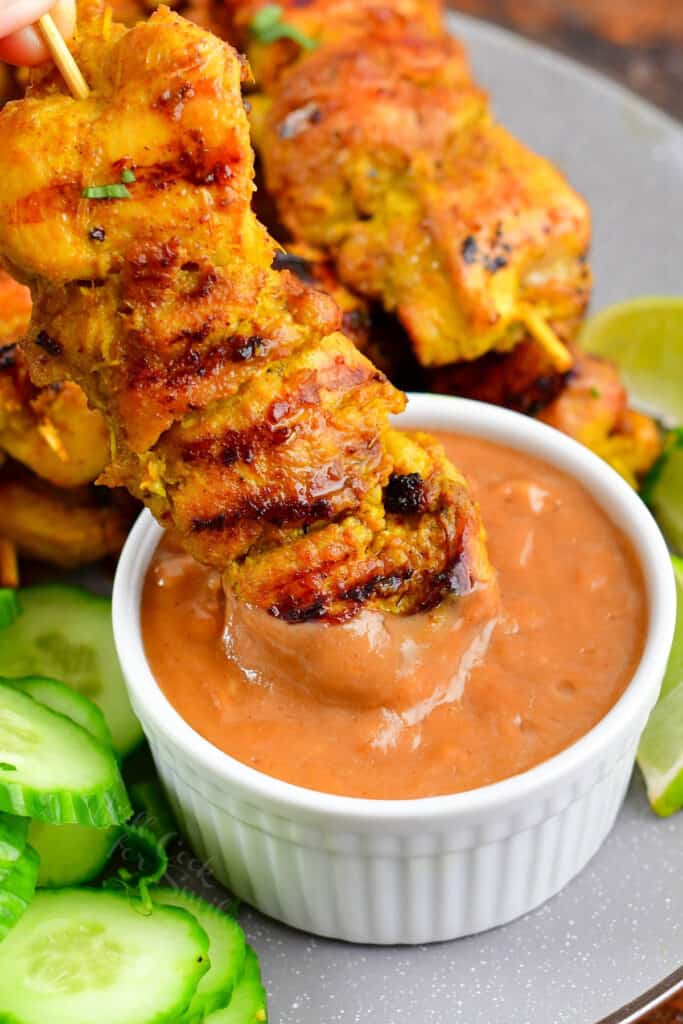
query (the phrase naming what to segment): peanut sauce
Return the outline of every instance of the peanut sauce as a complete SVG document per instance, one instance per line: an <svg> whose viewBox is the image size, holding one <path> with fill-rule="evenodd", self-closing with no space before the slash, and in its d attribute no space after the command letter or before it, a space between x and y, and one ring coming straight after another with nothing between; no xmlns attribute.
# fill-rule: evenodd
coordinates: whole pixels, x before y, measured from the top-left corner
<svg viewBox="0 0 683 1024"><path fill-rule="evenodd" d="M532 456L476 439L443 434L439 437L455 464L465 473L482 508L497 584L462 598L451 598L429 614L399 618L366 611L344 627L314 623L288 625L224 597L219 574L194 562L165 537L155 555L146 578L142 607L143 636L150 666L165 695L190 725L213 744L256 770L305 787L342 795L390 799L423 797L469 790L522 772L564 749L591 729L618 700L631 678L643 649L647 615L643 579L629 543L577 481Z"/></svg>

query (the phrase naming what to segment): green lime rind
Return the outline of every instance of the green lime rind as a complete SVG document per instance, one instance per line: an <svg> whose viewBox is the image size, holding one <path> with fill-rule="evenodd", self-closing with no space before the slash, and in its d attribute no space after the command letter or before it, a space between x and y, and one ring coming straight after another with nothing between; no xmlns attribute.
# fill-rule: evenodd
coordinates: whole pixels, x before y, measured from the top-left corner
<svg viewBox="0 0 683 1024"><path fill-rule="evenodd" d="M120 757L126 756L138 746L143 739L142 729L132 710L115 650L111 620L111 600L70 585L58 584L44 584L21 589L19 596L22 613L13 624L3 630L0 648L0 676L15 677L38 676L57 679L91 700L101 709L112 735L114 748Z"/></svg>
<svg viewBox="0 0 683 1024"><path fill-rule="evenodd" d="M664 420L672 427L683 423L683 378L680 371L683 361L683 297L644 297L613 305L589 318L583 326L578 339L579 346L587 352L612 359L619 367L630 396L638 406Z"/></svg>
<svg viewBox="0 0 683 1024"><path fill-rule="evenodd" d="M75 1024L164 1024L176 1021L189 1004L202 976L208 969L208 937L193 916L176 907L160 907L150 914L145 906L128 895L93 888L68 888L38 891L31 905L0 946L0 979L11 979L11 984L0 985L0 1024L44 1024L48 1021Z"/></svg>
<svg viewBox="0 0 683 1024"><path fill-rule="evenodd" d="M665 697L683 681L683 559L672 555L672 562L676 584L677 606L677 614L673 640L665 674L660 692L660 701ZM681 748L683 751L683 734L680 735Z"/></svg>
<svg viewBox="0 0 683 1024"><path fill-rule="evenodd" d="M20 613L20 608L16 592L13 588L4 587L0 587L0 629L4 629L11 625L18 617Z"/></svg>
<svg viewBox="0 0 683 1024"><path fill-rule="evenodd" d="M267 1024L268 1017L266 993L261 981L258 959L253 949L247 945L243 975L236 986L229 1004L226 1008L216 1011L205 1018L206 1024Z"/></svg>
<svg viewBox="0 0 683 1024"><path fill-rule="evenodd" d="M245 938L241 927L235 920L215 906L188 891L164 887L151 890L150 896L155 905L178 906L193 914L209 937L209 954L211 961L211 969L201 980L185 1015L181 1018L182 1024L190 1024L197 1017L202 1017L229 1004L234 990L244 971L246 950Z"/></svg>
<svg viewBox="0 0 683 1024"><path fill-rule="evenodd" d="M664 698L659 701L652 713L640 742L638 753L638 762L645 779L649 800L656 813L662 816L669 816L683 807L683 679L675 688L670 690Z"/></svg>
<svg viewBox="0 0 683 1024"><path fill-rule="evenodd" d="M115 754L69 718L44 706L26 693L0 682L0 810L54 824L79 824L103 828L124 823L132 812Z"/></svg>
<svg viewBox="0 0 683 1024"><path fill-rule="evenodd" d="M648 795L653 808L659 815L668 816L683 807L683 560L672 556L677 598L677 615L673 642L658 702L653 711L641 738L638 751L638 762L645 779Z"/></svg>
<svg viewBox="0 0 683 1024"><path fill-rule="evenodd" d="M641 494L655 516L662 531L671 548L683 555L683 427L670 432L666 439L663 451L644 481Z"/></svg>
<svg viewBox="0 0 683 1024"><path fill-rule="evenodd" d="M0 941L4 940L8 933L17 923L28 908L34 896L39 869L39 857L37 853L30 845L26 845L24 850L16 862L12 870L0 884Z"/></svg>
<svg viewBox="0 0 683 1024"><path fill-rule="evenodd" d="M29 819L0 811L0 883L8 876L26 847L29 823Z"/></svg>
<svg viewBox="0 0 683 1024"><path fill-rule="evenodd" d="M5 679L1 680L29 695L46 706L70 718L106 746L112 746L112 737L102 712L93 702L62 682L44 677L30 676L21 678Z"/></svg>
<svg viewBox="0 0 683 1024"><path fill-rule="evenodd" d="M60 888L84 884L97 878L105 868L121 835L121 829L118 825L105 830L79 825L52 825L42 822L32 821L29 828L29 840L40 856L40 867L37 884L38 888Z"/></svg>

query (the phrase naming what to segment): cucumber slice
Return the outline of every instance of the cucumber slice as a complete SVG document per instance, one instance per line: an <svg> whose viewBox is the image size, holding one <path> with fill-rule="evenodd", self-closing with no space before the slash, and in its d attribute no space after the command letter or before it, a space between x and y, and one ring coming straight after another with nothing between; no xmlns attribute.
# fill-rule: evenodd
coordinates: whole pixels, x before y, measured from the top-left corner
<svg viewBox="0 0 683 1024"><path fill-rule="evenodd" d="M12 870L0 885L0 941L2 941L27 910L34 896L39 868L39 856L28 844L15 864Z"/></svg>
<svg viewBox="0 0 683 1024"><path fill-rule="evenodd" d="M102 828L123 823L132 813L113 750L105 747L70 719L46 707L26 694L0 681L0 810L33 818L53 824L82 824Z"/></svg>
<svg viewBox="0 0 683 1024"><path fill-rule="evenodd" d="M106 746L112 746L112 737L101 710L91 701L70 687L58 681L42 677L26 677L17 679L3 679L3 681L28 694L36 700L57 712L70 718Z"/></svg>
<svg viewBox="0 0 683 1024"><path fill-rule="evenodd" d="M187 1012L188 1022L196 1016L201 1017L229 1004L236 983L244 971L246 945L243 930L236 921L211 904L187 891L163 887L151 890L150 894L154 903L158 905L180 907L193 914L209 937L210 970L201 980Z"/></svg>
<svg viewBox="0 0 683 1024"><path fill-rule="evenodd" d="M15 622L4 630L0 647L0 676L21 677L32 675L59 679L96 703L103 713L112 735L114 747L120 758L130 753L142 739L142 730L131 709L115 650L111 622L111 601L76 587L58 584L48 584L21 589L19 596L22 612Z"/></svg>
<svg viewBox="0 0 683 1024"><path fill-rule="evenodd" d="M211 1014L205 1018L205 1024L264 1024L268 1021L266 994L260 978L260 970L257 956L251 947L247 946L244 970L243 974L235 989L231 1000L227 1007Z"/></svg>
<svg viewBox="0 0 683 1024"><path fill-rule="evenodd" d="M148 780L133 783L129 787L130 800L136 813L136 823L152 832L167 845L170 840L178 835L178 828L174 816L159 782L155 780Z"/></svg>
<svg viewBox="0 0 683 1024"><path fill-rule="evenodd" d="M165 1024L178 1018L185 1011L203 974L208 970L208 938L194 918L176 907L158 907L148 915L142 906L124 895L93 889L39 890L24 916L0 946L0 978L12 980L0 986L0 1023L5 1024L130 1024Z"/></svg>
<svg viewBox="0 0 683 1024"><path fill-rule="evenodd" d="M100 874L109 860L121 834L120 827L100 829L79 825L52 825L32 820L29 829L29 841L39 854L40 862L37 884L39 888L58 888L76 885L91 881Z"/></svg>
<svg viewBox="0 0 683 1024"><path fill-rule="evenodd" d="M118 846L115 864L116 872L105 884L113 888L120 886L128 887L139 886L141 896L146 896L147 887L154 885L162 879L168 868L168 857L162 843L153 832L143 827L135 825L123 825L121 839Z"/></svg>
<svg viewBox="0 0 683 1024"><path fill-rule="evenodd" d="M28 818L0 812L0 883L8 876L23 852L26 845L29 822Z"/></svg>

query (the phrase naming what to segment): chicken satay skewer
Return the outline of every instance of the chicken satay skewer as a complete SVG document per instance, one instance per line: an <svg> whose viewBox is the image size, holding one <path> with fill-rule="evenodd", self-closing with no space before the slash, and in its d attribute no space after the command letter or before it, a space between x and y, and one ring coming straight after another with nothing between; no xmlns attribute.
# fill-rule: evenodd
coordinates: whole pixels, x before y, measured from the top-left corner
<svg viewBox="0 0 683 1024"><path fill-rule="evenodd" d="M83 105L36 88L26 100L3 110L0 174L9 184L0 197L0 252L4 263L34 288L33 322L24 344L34 381L46 385L71 377L111 424L115 449L103 483L127 487L146 502L164 525L172 525L192 556L224 573L224 584L237 599L290 623L315 619L342 623L368 606L401 615L430 610L449 595L463 596L492 578L480 516L463 479L430 437L403 434L391 427L389 415L402 409L405 400L339 330L340 312L329 299L273 267L276 246L251 210L253 164L241 87L246 70L234 50L162 7L150 20L127 32L117 27L105 36L101 19L93 19L82 55L94 91ZM124 175L135 175L125 201L83 204L85 184ZM26 198L56 193L60 201L41 205L41 218L26 220L9 215L24 208ZM56 234L60 244L48 247L37 240ZM42 160L34 159L38 135Z"/></svg>
<svg viewBox="0 0 683 1024"><path fill-rule="evenodd" d="M38 19L39 29L48 48L73 97L77 99L86 99L89 95L90 89L76 62L50 13L46 13Z"/></svg>

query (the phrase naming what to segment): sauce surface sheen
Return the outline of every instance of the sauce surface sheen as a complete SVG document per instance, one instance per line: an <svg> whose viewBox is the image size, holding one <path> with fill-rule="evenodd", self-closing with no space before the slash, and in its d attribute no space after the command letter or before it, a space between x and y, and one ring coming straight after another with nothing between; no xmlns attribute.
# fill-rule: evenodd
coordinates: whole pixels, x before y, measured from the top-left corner
<svg viewBox="0 0 683 1024"><path fill-rule="evenodd" d="M465 473L481 506L499 589L495 609L484 622L481 594L455 600L456 615L468 626L468 601L482 628L463 655L448 692L431 693L429 658L422 659L414 680L415 699L411 707L411 678L402 678L400 703L393 710L372 699L372 680L367 678L368 699L354 700L353 687L343 700L297 685L250 680L226 657L223 638L225 606L219 575L182 554L169 538L163 540L147 573L142 604L143 638L151 668L164 693L186 721L210 742L253 768L304 787L349 796L390 799L426 797L469 790L522 772L564 749L592 728L617 701L630 680L642 652L647 617L643 578L629 543L577 481L532 456L473 438L437 433L452 460ZM349 635L337 633L334 640L342 654ZM325 643L325 631L341 628L310 625ZM294 639L303 625L285 626ZM432 620L414 625L418 631L433 627Z"/></svg>

